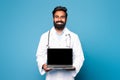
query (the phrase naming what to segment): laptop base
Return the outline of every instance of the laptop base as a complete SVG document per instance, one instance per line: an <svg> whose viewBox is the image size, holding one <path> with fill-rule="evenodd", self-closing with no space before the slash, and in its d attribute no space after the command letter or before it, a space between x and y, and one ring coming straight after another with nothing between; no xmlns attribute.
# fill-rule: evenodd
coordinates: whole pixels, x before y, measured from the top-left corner
<svg viewBox="0 0 120 80"><path fill-rule="evenodd" d="M76 68L71 65L48 65L48 68L53 69L58 69L71 70L76 70L74 69Z"/></svg>

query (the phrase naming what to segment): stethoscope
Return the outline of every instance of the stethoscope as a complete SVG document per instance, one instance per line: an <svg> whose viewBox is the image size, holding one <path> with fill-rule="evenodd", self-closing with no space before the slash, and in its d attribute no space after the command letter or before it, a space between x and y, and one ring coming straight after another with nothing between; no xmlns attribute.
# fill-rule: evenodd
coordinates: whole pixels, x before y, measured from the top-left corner
<svg viewBox="0 0 120 80"><path fill-rule="evenodd" d="M69 48L71 47L71 35L69 34L64 35L66 36L66 47ZM50 31L49 29L48 36L48 42L47 47L50 48L49 44L50 42Z"/></svg>
<svg viewBox="0 0 120 80"><path fill-rule="evenodd" d="M70 48L71 44L71 38L70 34L66 34L65 37L66 35L66 47Z"/></svg>

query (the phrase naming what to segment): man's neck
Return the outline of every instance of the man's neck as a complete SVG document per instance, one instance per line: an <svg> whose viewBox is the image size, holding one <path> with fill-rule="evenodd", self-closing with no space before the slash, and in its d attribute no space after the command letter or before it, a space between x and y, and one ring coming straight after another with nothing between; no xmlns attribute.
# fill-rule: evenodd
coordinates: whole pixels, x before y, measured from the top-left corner
<svg viewBox="0 0 120 80"><path fill-rule="evenodd" d="M62 30L55 29L58 35L62 35L64 29Z"/></svg>

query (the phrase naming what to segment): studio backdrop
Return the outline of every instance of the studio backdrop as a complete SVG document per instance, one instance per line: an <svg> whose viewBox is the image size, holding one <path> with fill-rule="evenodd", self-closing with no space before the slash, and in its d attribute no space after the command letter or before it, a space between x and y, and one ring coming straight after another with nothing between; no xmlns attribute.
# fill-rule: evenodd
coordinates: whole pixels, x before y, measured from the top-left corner
<svg viewBox="0 0 120 80"><path fill-rule="evenodd" d="M41 76L38 70L36 59L36 53L40 37L43 33L47 31L53 26L52 11L55 7L60 5L63 6L67 7L68 11L68 20L66 26L72 31L78 35L81 41L82 46L85 58L85 61L80 71L76 77L74 78L77 80L120 80L120 26L120 1L118 0L1 0L0 3L0 80L45 80L45 75Z"/></svg>

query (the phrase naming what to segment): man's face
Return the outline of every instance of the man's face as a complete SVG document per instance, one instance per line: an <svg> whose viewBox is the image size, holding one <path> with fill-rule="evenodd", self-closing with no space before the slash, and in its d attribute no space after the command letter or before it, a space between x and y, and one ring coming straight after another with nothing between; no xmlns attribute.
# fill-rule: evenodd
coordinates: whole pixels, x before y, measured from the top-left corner
<svg viewBox="0 0 120 80"><path fill-rule="evenodd" d="M67 21L66 15L64 11L56 11L53 17L54 24L55 28L59 30L63 30L66 24L66 19Z"/></svg>

